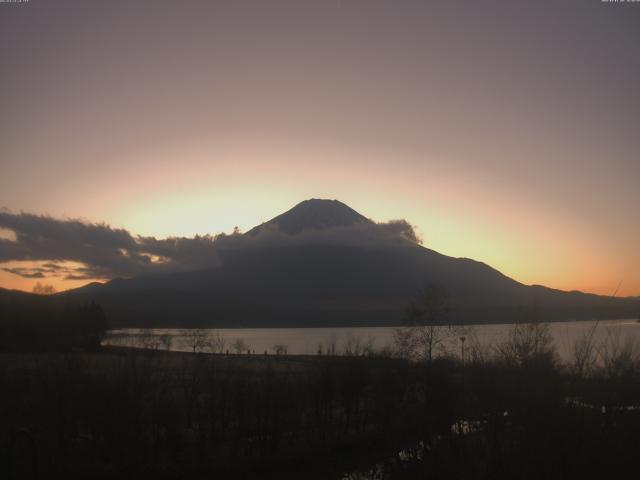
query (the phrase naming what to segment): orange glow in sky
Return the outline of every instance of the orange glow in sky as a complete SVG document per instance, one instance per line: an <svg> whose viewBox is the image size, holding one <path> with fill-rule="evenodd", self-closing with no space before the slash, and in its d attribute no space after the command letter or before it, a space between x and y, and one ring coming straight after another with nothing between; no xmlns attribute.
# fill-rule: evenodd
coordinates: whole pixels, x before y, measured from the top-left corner
<svg viewBox="0 0 640 480"><path fill-rule="evenodd" d="M136 235L168 237L247 230L309 198L335 198L376 221L404 218L416 226L427 247L447 255L477 259L524 283L611 295L621 280L620 295L640 295L640 223L637 212L640 201L637 120L640 96L634 94L640 81L640 8L611 8L598 2L565 2L552 8L539 2L461 2L342 2L258 2L249 9L236 2L199 2L186 8L178 2L129 2L126 15L109 3L63 0L2 9L0 16L0 65L4 65L0 101L0 209L107 223ZM0 287L31 290L36 282L53 284L59 291L85 282L58 278L24 278L6 271L18 260L10 257L0 268ZM10 231L0 229L0 241L15 241Z"/></svg>

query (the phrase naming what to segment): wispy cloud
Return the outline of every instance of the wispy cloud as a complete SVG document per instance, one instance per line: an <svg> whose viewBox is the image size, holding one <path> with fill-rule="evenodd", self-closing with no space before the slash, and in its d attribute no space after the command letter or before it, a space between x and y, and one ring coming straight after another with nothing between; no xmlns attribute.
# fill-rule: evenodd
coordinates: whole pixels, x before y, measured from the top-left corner
<svg viewBox="0 0 640 480"><path fill-rule="evenodd" d="M38 268L33 268L35 269L29 268L17 267L13 268L5 267L1 270L26 278L44 278L45 274Z"/></svg>

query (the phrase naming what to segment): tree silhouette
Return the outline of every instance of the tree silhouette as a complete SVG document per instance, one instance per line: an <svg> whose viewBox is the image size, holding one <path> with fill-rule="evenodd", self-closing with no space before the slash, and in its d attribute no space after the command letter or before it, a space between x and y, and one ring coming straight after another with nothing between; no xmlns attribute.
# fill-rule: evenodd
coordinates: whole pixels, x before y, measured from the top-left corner
<svg viewBox="0 0 640 480"><path fill-rule="evenodd" d="M395 334L396 347L401 356L408 358L422 359L431 362L437 350L444 347L445 342L451 336L451 328L446 325L447 313L447 303L445 291L441 286L433 285L424 289L411 303L405 314L405 326L396 329Z"/></svg>

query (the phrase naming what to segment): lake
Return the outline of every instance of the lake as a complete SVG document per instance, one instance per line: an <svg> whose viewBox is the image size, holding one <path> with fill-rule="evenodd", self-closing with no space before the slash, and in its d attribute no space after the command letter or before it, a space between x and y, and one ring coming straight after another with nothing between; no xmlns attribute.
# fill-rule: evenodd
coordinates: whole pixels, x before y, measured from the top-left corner
<svg viewBox="0 0 640 480"><path fill-rule="evenodd" d="M342 355L348 347L353 351L368 345L377 350L393 346L395 327L345 327L341 328L283 328L205 329L200 331L205 335L194 334L194 329L118 329L109 331L102 345L150 348L169 349L173 351L193 351L193 341L202 340L204 336L207 343L196 347L200 351L235 352L234 347L242 347L243 354L248 350L257 354L274 354L276 344L285 347L288 354L312 355L331 352ZM550 323L550 331L560 357L564 359L570 358L573 345L595 328L594 332L595 346L601 346L606 341L611 346L622 347L633 344L640 345L640 323L634 319L618 320ZM489 324L459 327L449 332L448 351L459 355L462 349L461 337L465 338L465 348L471 348L476 345L484 348L507 340L513 324Z"/></svg>

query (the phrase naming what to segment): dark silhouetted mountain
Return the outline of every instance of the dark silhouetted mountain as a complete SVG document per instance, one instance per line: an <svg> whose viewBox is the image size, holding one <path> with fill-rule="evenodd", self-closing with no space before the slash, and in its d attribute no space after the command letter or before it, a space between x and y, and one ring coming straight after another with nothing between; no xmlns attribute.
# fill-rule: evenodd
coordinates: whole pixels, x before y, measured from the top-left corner
<svg viewBox="0 0 640 480"><path fill-rule="evenodd" d="M219 248L220 266L198 271L145 276L128 279L116 279L103 285L94 284L63 294L76 295L103 305L113 324L125 326L163 325L172 326L204 325L213 326L298 326L391 325L400 323L409 301L422 289L433 284L441 285L448 294L449 321L471 323L521 321L636 317L639 303L628 299L614 299L576 292L566 292L538 286L527 286L509 278L483 263L464 258L452 258L410 242L385 245L378 242L365 243L323 244L324 235L317 235L312 243L278 245L249 241ZM247 232L245 239L256 239L267 230L293 238L339 229L343 237L377 225L339 201L308 200L279 216Z"/></svg>

